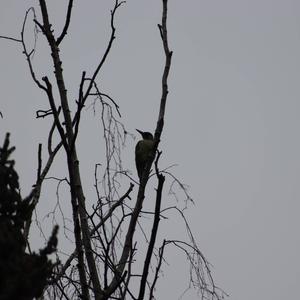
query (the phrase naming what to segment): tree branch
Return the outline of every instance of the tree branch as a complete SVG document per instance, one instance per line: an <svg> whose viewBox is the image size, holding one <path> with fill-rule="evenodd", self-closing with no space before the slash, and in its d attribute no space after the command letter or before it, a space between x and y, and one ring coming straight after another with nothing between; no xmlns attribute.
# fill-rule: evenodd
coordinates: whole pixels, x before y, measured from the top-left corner
<svg viewBox="0 0 300 300"><path fill-rule="evenodd" d="M37 78L35 74L31 60L31 56L34 51L34 49L29 52L28 51L26 46L24 34L25 34L25 27L29 12L32 11L35 20L36 16L35 15L35 11L33 7L31 7L26 11L22 27L21 34L21 41L23 48L23 52L27 60L30 71L31 76L33 80L39 88L45 91L46 91L46 87L42 85L38 79Z"/></svg>
<svg viewBox="0 0 300 300"><path fill-rule="evenodd" d="M167 9L168 0L162 0L163 4L162 22L163 23L158 25L163 44L163 46L165 54L165 65L162 78L162 94L160 104L160 108L159 113L156 130L155 133L155 143L158 145L163 128L164 122L165 109L168 92L168 77L170 69L172 56L173 52L169 50L168 40L167 25L167 19L168 7Z"/></svg>
<svg viewBox="0 0 300 300"><path fill-rule="evenodd" d="M69 0L69 2L67 12L66 21L62 32L58 39L56 41L57 46L61 43L67 33L68 28L70 23L71 15L73 4L73 0Z"/></svg>
<svg viewBox="0 0 300 300"><path fill-rule="evenodd" d="M22 43L22 40L20 39L15 38L7 36L4 36L0 35L0 39L5 39L10 40L16 42Z"/></svg>
<svg viewBox="0 0 300 300"><path fill-rule="evenodd" d="M164 240L162 245L159 249L159 258L155 273L153 282L150 288L150 291L149 300L153 300L154 299L153 294L155 287L157 281L159 277L159 273L163 259L165 244L166 246L166 240Z"/></svg>
<svg viewBox="0 0 300 300"><path fill-rule="evenodd" d="M110 51L114 40L115 38L115 33L116 29L114 25L114 20L115 14L117 10L125 1L123 1L115 0L115 4L113 9L111 12L111 24L110 22L111 28L111 33L109 41L103 56L100 62L92 75L90 83L83 97L84 101L82 102L85 102L85 100L89 95L94 83L97 76L102 67L105 62Z"/></svg>
<svg viewBox="0 0 300 300"><path fill-rule="evenodd" d="M69 174L71 191L71 201L73 210L74 232L79 261L78 268L82 292L82 297L85 299L89 299L89 294L85 271L84 268L84 260L82 248L82 244L83 244L87 260L87 264L90 272L90 277L93 283L95 298L98 299L101 289L94 258L91 249L91 242L89 234L85 204L85 198L82 187L79 168L79 162L78 160L75 146L70 148L74 137L72 121L67 95L67 91L65 86L61 58L60 60L59 49L56 43L48 16L47 6L45 0L39 0L43 21L43 25L39 25L46 37L50 46L52 59L54 64L55 76L59 93L61 105L65 123L66 131L66 139L64 142L64 137L60 128L58 127L66 150Z"/></svg>
<svg viewBox="0 0 300 300"><path fill-rule="evenodd" d="M159 172L158 165L158 161L161 154L161 152L159 152L156 159L155 164L156 174L158 179L158 183L156 199L155 206L155 211L152 229L150 240L148 247L145 261L140 285L140 289L139 293L138 300L142 300L144 299L145 289L147 281L149 268L154 247L160 219L160 212L161 204L162 192L165 179L165 177Z"/></svg>
<svg viewBox="0 0 300 300"><path fill-rule="evenodd" d="M154 146L151 154L149 158L144 171L141 178L136 204L134 208L125 239L123 250L118 264L117 271L111 283L105 292L106 295L110 295L111 291L115 290L118 283L118 279L124 271L130 252L132 248L132 243L135 230L138 218L140 213L142 209L143 202L145 197L145 190L148 180L151 166L154 159L155 155L160 139L161 134L163 129L165 109L168 91L168 85L167 81L171 63L172 52L169 51L167 36L167 0L163 0L162 26L162 39L166 58L164 70L162 78L162 93L160 105L160 109L158 119L154 140ZM106 297L102 299L108 299Z"/></svg>

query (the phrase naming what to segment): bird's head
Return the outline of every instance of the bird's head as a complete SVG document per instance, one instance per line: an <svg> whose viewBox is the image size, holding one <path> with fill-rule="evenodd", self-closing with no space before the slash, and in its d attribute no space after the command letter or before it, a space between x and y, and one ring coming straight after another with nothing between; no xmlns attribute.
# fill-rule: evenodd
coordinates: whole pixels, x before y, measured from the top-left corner
<svg viewBox="0 0 300 300"><path fill-rule="evenodd" d="M148 132L144 132L138 129L136 129L138 133L139 132L141 134L144 140L153 140L153 136L152 133Z"/></svg>

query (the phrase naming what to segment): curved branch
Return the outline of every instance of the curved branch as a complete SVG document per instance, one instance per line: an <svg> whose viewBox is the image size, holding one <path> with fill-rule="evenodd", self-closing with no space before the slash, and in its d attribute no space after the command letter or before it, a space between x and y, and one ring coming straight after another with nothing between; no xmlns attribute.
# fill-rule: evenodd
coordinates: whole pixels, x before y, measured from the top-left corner
<svg viewBox="0 0 300 300"><path fill-rule="evenodd" d="M31 76L33 80L37 85L39 88L45 91L47 91L46 87L40 83L35 74L31 60L31 56L33 52L34 54L34 49L29 52L28 51L26 47L24 33L25 35L25 27L28 15L31 10L32 12L34 17L34 21L36 17L35 15L35 11L33 7L31 7L26 11L22 27L21 34L21 41L23 48L23 52L26 57L27 62L29 67Z"/></svg>
<svg viewBox="0 0 300 300"><path fill-rule="evenodd" d="M111 33L109 41L107 47L101 60L94 72L91 78L90 84L89 85L87 89L83 98L83 102L85 102L86 99L89 95L94 83L97 76L100 70L105 62L108 55L111 49L113 42L115 38L115 33L116 29L114 25L114 20L115 14L117 10L121 5L125 3L125 1L121 1L117 0L115 1L115 5L112 11L111 12Z"/></svg>
<svg viewBox="0 0 300 300"><path fill-rule="evenodd" d="M62 32L58 39L56 40L56 44L59 45L62 41L67 33L68 28L70 23L71 15L73 4L73 0L69 0L69 2L67 12L66 21Z"/></svg>

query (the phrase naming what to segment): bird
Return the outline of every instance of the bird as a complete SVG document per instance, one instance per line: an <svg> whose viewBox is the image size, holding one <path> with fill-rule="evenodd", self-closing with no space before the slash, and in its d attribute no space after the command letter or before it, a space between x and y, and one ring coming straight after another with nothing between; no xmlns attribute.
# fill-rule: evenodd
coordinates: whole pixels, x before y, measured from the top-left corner
<svg viewBox="0 0 300 300"><path fill-rule="evenodd" d="M148 132L144 132L138 129L136 129L142 136L143 139L137 142L135 149L135 159L137 171L139 178L140 182L141 181L142 175L146 165L149 158L149 154L151 153L154 143L154 139L152 133Z"/></svg>

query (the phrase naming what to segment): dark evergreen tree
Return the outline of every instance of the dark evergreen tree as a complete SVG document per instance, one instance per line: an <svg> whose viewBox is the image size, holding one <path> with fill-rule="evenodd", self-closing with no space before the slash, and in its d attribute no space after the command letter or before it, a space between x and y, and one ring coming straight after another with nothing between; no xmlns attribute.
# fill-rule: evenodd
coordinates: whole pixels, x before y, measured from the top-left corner
<svg viewBox="0 0 300 300"><path fill-rule="evenodd" d="M15 161L10 159L10 156L16 147L9 147L9 134L7 134L2 148L0 148L0 300L18 299L27 300L40 296L47 284L47 280L51 275L54 264L46 256L52 253L56 250L57 240L56 236L59 227L55 227L46 247L41 250L39 254L33 253L29 254L25 252L26 241L24 237L24 230L25 222L30 218L33 207L30 197L23 200L20 194L18 175L14 168Z"/></svg>

